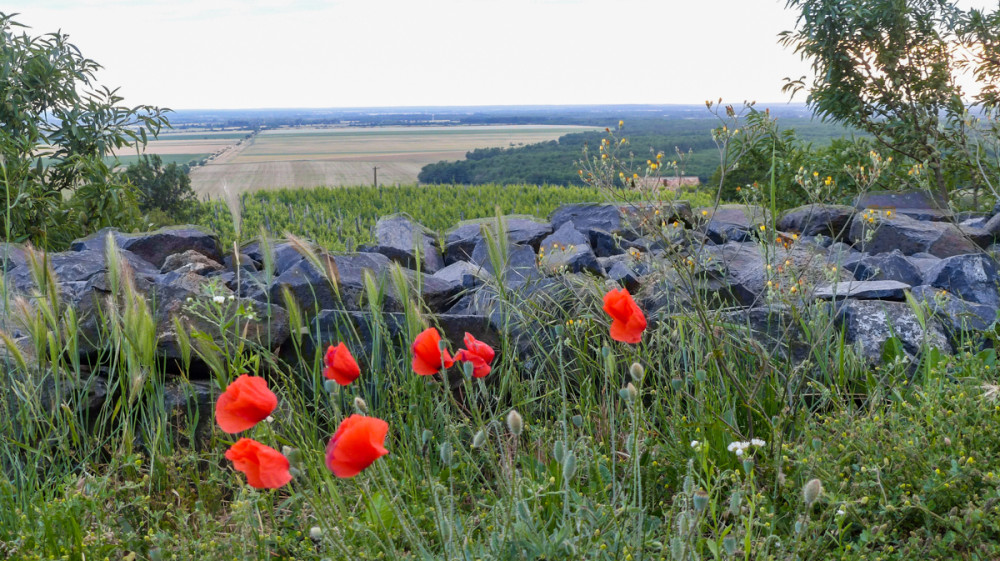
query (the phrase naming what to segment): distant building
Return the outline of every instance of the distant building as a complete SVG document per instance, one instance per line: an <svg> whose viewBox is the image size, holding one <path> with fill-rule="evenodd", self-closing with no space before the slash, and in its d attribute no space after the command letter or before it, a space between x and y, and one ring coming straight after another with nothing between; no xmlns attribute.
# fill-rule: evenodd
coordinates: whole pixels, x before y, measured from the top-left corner
<svg viewBox="0 0 1000 561"><path fill-rule="evenodd" d="M636 181L637 187L648 188L656 186L660 186L674 189L681 186L697 186L701 184L698 176L662 176L660 177L649 177L641 178Z"/></svg>

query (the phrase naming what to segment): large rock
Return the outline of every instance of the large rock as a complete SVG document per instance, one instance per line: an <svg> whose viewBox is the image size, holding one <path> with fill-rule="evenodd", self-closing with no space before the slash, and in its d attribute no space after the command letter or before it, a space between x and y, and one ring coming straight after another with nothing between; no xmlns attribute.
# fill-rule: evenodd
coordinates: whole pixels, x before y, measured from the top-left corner
<svg viewBox="0 0 1000 561"><path fill-rule="evenodd" d="M336 291L325 275L308 260L301 260L293 265L274 280L270 286L254 292L253 297L259 301L283 302L282 287L287 287L307 317L312 317L321 310L328 309L360 310L368 308L365 284L365 274L371 274L382 300L382 307L388 311L401 311L405 305L389 277L390 260L381 253L360 253L336 254L331 256L336 268L339 279ZM419 296L432 311L446 308L460 289L446 281L423 273L403 269L411 295L415 296L419 284Z"/></svg>
<svg viewBox="0 0 1000 561"><path fill-rule="evenodd" d="M759 207L739 204L720 205L716 208L706 207L697 210L696 218L702 222L701 229L712 241L718 244L724 244L728 242L742 242L752 240L754 232L767 223L766 212Z"/></svg>
<svg viewBox="0 0 1000 561"><path fill-rule="evenodd" d="M852 221L849 237L852 243L863 251L873 254L890 252L897 249L903 254L927 253L939 257L947 257L981 251L979 247L964 235L956 225L948 222L928 222L894 214L887 218L883 213L859 212Z"/></svg>
<svg viewBox="0 0 1000 561"><path fill-rule="evenodd" d="M270 244L270 255L266 256L264 248L259 241L254 241L246 245L241 249L241 253L246 255L255 262L259 264L258 270L264 270L266 262L271 261L274 276L279 276L304 259L304 256L289 242L279 241L275 241Z"/></svg>
<svg viewBox="0 0 1000 561"><path fill-rule="evenodd" d="M763 346L771 356L799 362L808 358L812 351L811 345L806 339L802 326L804 319L801 315L809 310L791 310L788 306L774 305L740 309L722 313L721 318L726 324L727 329L734 330L739 334L745 333Z"/></svg>
<svg viewBox="0 0 1000 561"><path fill-rule="evenodd" d="M990 256L983 254L972 254L955 256L943 259L927 271L925 283L939 289L943 289L966 301L1000 307L1000 290L997 285L1000 280L1000 273L997 262Z"/></svg>
<svg viewBox="0 0 1000 561"><path fill-rule="evenodd" d="M629 228L622 216L622 211L618 206L610 204L588 203L581 203L561 206L553 212L550 218L553 228L558 229L568 222L573 222L575 228L589 237L591 232L596 230L610 234L617 234L627 239L634 239L636 234Z"/></svg>
<svg viewBox="0 0 1000 561"><path fill-rule="evenodd" d="M597 275L603 275L604 271L591 248L588 237L578 231L572 221L567 221L551 235L542 240L539 251L540 268L550 273L567 272L579 273L586 272Z"/></svg>
<svg viewBox="0 0 1000 561"><path fill-rule="evenodd" d="M427 273L434 273L445 265L434 233L405 214L397 214L380 218L376 224L375 232L376 244L375 251L411 269L418 269Z"/></svg>
<svg viewBox="0 0 1000 561"><path fill-rule="evenodd" d="M863 300L871 299L892 300L901 301L905 299L905 293L912 285L890 280L866 281L856 281L844 281L815 288L814 296L819 299L833 299L840 300L848 298Z"/></svg>
<svg viewBox="0 0 1000 561"><path fill-rule="evenodd" d="M848 223L856 211L853 207L845 205L819 204L811 204L792 209L786 212L777 225L780 231L795 232L805 236L825 236L837 240L842 239L846 235Z"/></svg>
<svg viewBox="0 0 1000 561"><path fill-rule="evenodd" d="M837 324L844 330L846 341L856 346L863 357L872 363L881 363L885 343L892 337L898 337L907 353L917 356L925 342L931 347L949 353L953 350L941 325L935 318L928 319L924 328L908 303L873 300L847 300L839 305L836 317Z"/></svg>
<svg viewBox="0 0 1000 561"><path fill-rule="evenodd" d="M898 281L913 286L923 284L923 275L919 268L898 250L893 250L892 252L874 255L868 255L843 265L847 269L853 272L856 279L863 281Z"/></svg>
<svg viewBox="0 0 1000 561"><path fill-rule="evenodd" d="M492 276L482 267L465 261L456 261L433 274L432 276L449 283L461 290L465 290L472 289L482 284L484 280Z"/></svg>
<svg viewBox="0 0 1000 561"><path fill-rule="evenodd" d="M993 326L997 319L998 310L997 306L966 301L944 290L928 286L917 286L912 289L912 294L915 300L925 305L944 327L954 345L958 347L965 335L973 333L983 332Z"/></svg>
<svg viewBox="0 0 1000 561"><path fill-rule="evenodd" d="M508 254L500 257L504 263L494 263L490 256L486 240L480 240L473 251L470 262L481 267L487 272L504 283L517 284L530 280L538 276L538 258L534 249L530 246L515 244L508 244Z"/></svg>
<svg viewBox="0 0 1000 561"><path fill-rule="evenodd" d="M85 238L71 242L70 251L98 250L104 246L106 235L111 232L119 248L130 251L157 268L162 267L168 256L190 250L196 251L216 262L222 262L222 254L217 236L196 226L185 225L162 228L153 232L133 234L123 233L111 228L103 229Z"/></svg>
<svg viewBox="0 0 1000 561"><path fill-rule="evenodd" d="M940 196L927 191L919 190L915 191L894 192L886 191L864 193L855 198L855 206L858 210L889 211L895 214L923 221L951 221L954 216L946 201Z"/></svg>
<svg viewBox="0 0 1000 561"><path fill-rule="evenodd" d="M451 263L471 259L472 253L477 245L484 240L483 228L496 229L496 219L482 219L463 222L448 232L446 236L445 255L445 263ZM542 239L554 231L550 224L536 221L530 218L513 215L503 217L504 225L506 229L508 241L514 244L531 246L536 251Z"/></svg>

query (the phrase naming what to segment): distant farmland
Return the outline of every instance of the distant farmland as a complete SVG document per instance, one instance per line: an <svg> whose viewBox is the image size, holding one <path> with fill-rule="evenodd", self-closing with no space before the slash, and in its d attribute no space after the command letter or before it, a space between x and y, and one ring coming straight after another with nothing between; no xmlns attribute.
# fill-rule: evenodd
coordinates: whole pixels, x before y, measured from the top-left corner
<svg viewBox="0 0 1000 561"><path fill-rule="evenodd" d="M174 163L181 165L206 158L216 153L235 146L239 141L247 136L249 131L229 131L178 132L164 131L156 138L151 138L142 153L149 155L159 155L165 164ZM122 165L128 165L137 161L139 156L134 148L123 150L116 154L119 161Z"/></svg>
<svg viewBox="0 0 1000 561"><path fill-rule="evenodd" d="M504 125L500 126L465 126L345 128L297 128L266 130L257 135L252 141L225 152L204 166L191 170L192 185L197 193L215 198L222 195L224 185L233 192L292 187L371 185L373 180L373 168L377 167L379 184L414 184L423 165L444 160L462 159L472 149L536 143L556 139L564 134L592 129L579 126Z"/></svg>

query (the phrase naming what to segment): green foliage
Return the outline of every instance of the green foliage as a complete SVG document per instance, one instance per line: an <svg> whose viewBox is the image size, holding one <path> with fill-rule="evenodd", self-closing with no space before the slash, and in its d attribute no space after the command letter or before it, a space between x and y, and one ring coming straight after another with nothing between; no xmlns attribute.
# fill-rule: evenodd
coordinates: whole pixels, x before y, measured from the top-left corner
<svg viewBox="0 0 1000 561"><path fill-rule="evenodd" d="M135 195L103 159L115 150L134 144L145 144L148 133L156 134L167 122L161 109L149 106L125 107L116 91L94 84L95 74L100 67L95 61L84 57L62 32L31 37L10 15L0 13L0 38L3 46L0 52L0 181L8 210L0 219L8 239L19 241L29 240L39 245L59 247L76 238L106 226L131 226L137 218Z"/></svg>
<svg viewBox="0 0 1000 561"><path fill-rule="evenodd" d="M191 187L191 182L187 172L187 166L178 166L174 161L164 166L159 155L142 155L138 162L130 165L123 173L123 177L138 189L139 209L145 213L156 210L165 214L176 223L187 221L196 208L197 198Z"/></svg>
<svg viewBox="0 0 1000 561"><path fill-rule="evenodd" d="M444 184L448 183L481 184L485 183L522 184L585 185L572 162L578 160L584 147L596 148L604 136L602 131L566 134L555 141L520 147L479 149L466 153L466 159L454 162L443 161L425 166L417 178L423 183ZM709 132L717 123L712 118L661 119L634 119L627 121L625 130L636 161L644 161L659 152L667 154L673 162L678 152L687 156L680 174L698 176L704 183L718 165L719 157ZM846 129L838 126L811 122L809 119L791 118L787 122L799 130L801 135L822 144L846 133Z"/></svg>
<svg viewBox="0 0 1000 561"><path fill-rule="evenodd" d="M800 11L796 30L782 33L782 43L812 62L814 77L809 86L808 102L820 116L856 127L872 134L880 143L912 161L925 164L932 174L934 189L948 195L947 172L973 165L960 148L978 139L968 137L966 95L958 84L958 75L967 68L983 91L970 97L988 113L997 110L995 81L1000 63L996 57L1000 35L1000 12L962 11L956 3L943 0L864 0L846 4L837 0L788 0L787 6ZM806 77L786 83L786 90L794 92L806 88Z"/></svg>

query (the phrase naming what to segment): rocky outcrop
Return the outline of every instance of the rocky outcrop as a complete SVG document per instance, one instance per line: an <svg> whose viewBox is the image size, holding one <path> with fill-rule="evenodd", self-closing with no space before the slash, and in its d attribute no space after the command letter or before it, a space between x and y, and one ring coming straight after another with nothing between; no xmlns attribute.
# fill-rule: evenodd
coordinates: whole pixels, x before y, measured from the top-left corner
<svg viewBox="0 0 1000 561"><path fill-rule="evenodd" d="M559 208L547 221L525 216L503 216L507 253L491 256L489 232L501 231L494 218L461 223L440 238L411 217L396 214L379 220L370 251L331 254L295 242L252 243L222 253L216 235L186 225L138 235L106 230L73 243L69 251L44 256L57 280L60 300L77 311L81 356L94 356L108 343L102 312L122 298L122 276L108 267L118 261L128 268L131 285L150 302L157 335L156 351L169 365L185 359L190 334L199 331L220 345L227 334L218 332L198 306L211 306L221 316L243 315L238 328L255 344L289 358L292 351L310 353L336 334L359 336L361 345L374 344L378 328L403 342L418 309L424 321L439 324L453 343L461 339L461 328L522 353L549 329L520 320L523 309L562 310L570 316L590 313L594 293L617 285L629 288L651 319L689 312L698 297L729 327L744 326L757 343L796 362L807 357L809 346L800 341L803 309L835 310L837 329L870 360L877 360L886 341L895 336L913 354L924 340L947 351L962 337L991 329L1000 308L1000 267L933 200L919 195L878 195L859 200L859 206L813 205L787 211L775 227L763 209L740 204L691 211L687 204L572 204ZM37 293L32 254L16 244L5 244L0 261L8 288L27 295ZM289 306L294 306L295 318L308 333L291 332ZM922 326L911 305L924 305L928 314ZM997 217L963 227L988 230ZM118 249L111 258L106 254L109 235Z"/></svg>

